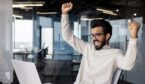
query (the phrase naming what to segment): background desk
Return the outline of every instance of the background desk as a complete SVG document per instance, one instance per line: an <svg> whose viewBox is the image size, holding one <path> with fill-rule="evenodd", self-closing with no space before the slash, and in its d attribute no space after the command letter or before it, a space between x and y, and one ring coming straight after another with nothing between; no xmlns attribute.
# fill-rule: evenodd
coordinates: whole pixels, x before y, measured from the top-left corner
<svg viewBox="0 0 145 84"><path fill-rule="evenodd" d="M30 55L34 55L36 53L31 52L27 51L29 52L23 51L15 51L17 52L13 52L13 59L16 59L16 56L22 56L22 60L25 61L27 61L28 56Z"/></svg>

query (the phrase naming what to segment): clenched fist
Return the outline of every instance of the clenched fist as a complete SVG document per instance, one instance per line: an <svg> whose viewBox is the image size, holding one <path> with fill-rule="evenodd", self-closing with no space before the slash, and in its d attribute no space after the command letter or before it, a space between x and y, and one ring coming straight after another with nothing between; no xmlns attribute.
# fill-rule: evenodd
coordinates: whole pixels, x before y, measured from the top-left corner
<svg viewBox="0 0 145 84"><path fill-rule="evenodd" d="M62 4L62 9L61 7L62 11L62 14L66 14L73 8L73 4L70 2Z"/></svg>
<svg viewBox="0 0 145 84"><path fill-rule="evenodd" d="M137 35L140 28L140 24L139 23L135 21L131 21L128 26L130 32L131 38L137 38Z"/></svg>

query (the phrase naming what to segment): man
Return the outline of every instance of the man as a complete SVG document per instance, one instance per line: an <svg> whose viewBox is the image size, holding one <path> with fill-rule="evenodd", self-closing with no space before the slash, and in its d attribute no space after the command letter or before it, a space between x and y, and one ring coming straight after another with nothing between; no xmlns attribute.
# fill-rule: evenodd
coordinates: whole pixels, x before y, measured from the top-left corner
<svg viewBox="0 0 145 84"><path fill-rule="evenodd" d="M138 23L134 21L130 23L129 24L129 29L131 38L130 38L128 47L125 57L123 54L120 49L114 49L109 46L109 39L111 38L112 32L112 27L109 22L102 20L96 20L92 21L91 25L91 29L92 43L88 43L74 36L73 33L70 28L68 17L68 12L73 8L73 4L70 2L62 5L62 16L61 21L62 29L62 33L64 40L68 42L70 45L81 53L83 54L83 55L80 68L75 82L74 84L111 84L113 74L117 69L130 70L132 69L135 63L137 48L137 36L139 29L139 23Z"/></svg>

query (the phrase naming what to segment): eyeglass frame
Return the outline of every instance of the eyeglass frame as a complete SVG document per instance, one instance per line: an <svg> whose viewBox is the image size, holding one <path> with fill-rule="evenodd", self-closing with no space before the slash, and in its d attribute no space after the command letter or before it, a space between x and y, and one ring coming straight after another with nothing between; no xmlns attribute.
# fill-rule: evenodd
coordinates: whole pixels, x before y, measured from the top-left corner
<svg viewBox="0 0 145 84"><path fill-rule="evenodd" d="M97 33L88 35L92 38L96 38L97 36L101 37L99 36L104 35L106 34L103 32L101 33Z"/></svg>

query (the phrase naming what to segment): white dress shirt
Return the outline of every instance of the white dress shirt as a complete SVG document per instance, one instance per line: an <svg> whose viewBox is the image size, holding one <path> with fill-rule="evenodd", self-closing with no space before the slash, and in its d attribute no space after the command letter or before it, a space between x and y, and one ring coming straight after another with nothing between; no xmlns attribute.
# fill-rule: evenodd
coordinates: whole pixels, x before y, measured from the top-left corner
<svg viewBox="0 0 145 84"><path fill-rule="evenodd" d="M114 73L116 69L131 70L133 67L135 63L137 48L137 39L134 39L130 38L128 48L126 53L124 56L121 50L117 49L110 48L110 46L109 45L105 45L101 50L96 50L93 44L91 43L84 42L84 41L74 36L72 31L70 27L68 15L64 15L62 14L61 22L62 30L62 35L65 41L69 44L79 52L83 54L80 67L76 80L74 84L111 84L112 80L113 74Z"/></svg>

